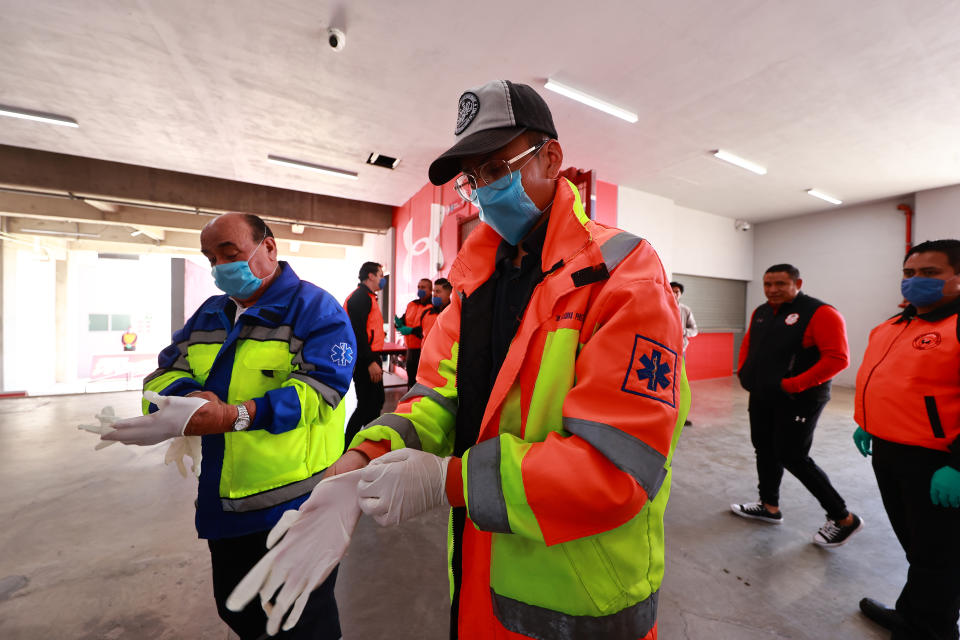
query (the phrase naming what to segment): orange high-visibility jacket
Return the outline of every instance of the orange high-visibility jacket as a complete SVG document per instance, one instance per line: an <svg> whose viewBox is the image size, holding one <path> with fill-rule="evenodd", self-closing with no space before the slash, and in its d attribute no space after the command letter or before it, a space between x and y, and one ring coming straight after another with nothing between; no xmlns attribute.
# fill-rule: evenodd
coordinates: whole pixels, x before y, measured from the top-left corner
<svg viewBox="0 0 960 640"><path fill-rule="evenodd" d="M946 451L960 434L960 328L958 324L959 303L952 303L919 316L905 312L886 321L871 331L867 348L857 375L854 418L858 425L872 435L893 442Z"/></svg>
<svg viewBox="0 0 960 640"><path fill-rule="evenodd" d="M534 290L489 396L477 399L471 379L491 375L477 342L482 291L495 269L495 254L502 239L485 223L471 233L451 270L454 298L424 342L417 382L392 414L384 414L359 433L352 444L389 439L392 448L415 447L443 456L463 456L450 462L448 482L462 483L465 508L453 508L451 519L451 594L460 638L647 639L656 638L656 604L664 566L663 513L669 494L672 453L689 405L689 392L682 366L682 339L678 308L658 256L646 240L587 220L575 186L561 179L552 206L541 261L545 277Z"/></svg>
<svg viewBox="0 0 960 640"><path fill-rule="evenodd" d="M383 327L383 320L377 295L369 290L362 282L347 298L343 305L349 316L356 335L358 350L357 368L364 367L379 358L378 352L383 351L385 340L385 333ZM356 318L352 312L353 302L365 302L362 296L367 296L369 300L369 309L366 313L365 318ZM356 308L367 309L366 304L357 304ZM358 300L354 301L354 296L361 296Z"/></svg>
<svg viewBox="0 0 960 640"><path fill-rule="evenodd" d="M404 324L408 327L412 329L423 326L422 321L423 316L428 313L432 306L428 298L427 304L424 304L418 299L410 301L406 308L404 316ZM420 349L422 346L422 337L412 334L404 336L404 344L409 349ZM424 337L426 332L421 329L421 335Z"/></svg>

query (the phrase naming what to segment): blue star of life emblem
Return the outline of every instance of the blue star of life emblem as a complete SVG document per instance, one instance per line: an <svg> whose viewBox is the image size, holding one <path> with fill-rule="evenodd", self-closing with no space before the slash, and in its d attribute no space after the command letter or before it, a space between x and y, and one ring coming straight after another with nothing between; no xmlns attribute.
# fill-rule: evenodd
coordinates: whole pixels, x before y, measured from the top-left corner
<svg viewBox="0 0 960 640"><path fill-rule="evenodd" d="M343 367L352 363L354 358L353 349L351 345L345 342L342 342L331 346L331 361L338 366Z"/></svg>
<svg viewBox="0 0 960 640"><path fill-rule="evenodd" d="M633 342L633 346L621 387L624 392L662 402L672 407L676 406L676 378L680 364L679 355L676 350L658 341L636 333Z"/></svg>
<svg viewBox="0 0 960 640"><path fill-rule="evenodd" d="M640 362L644 367L636 369L637 375L641 382L647 379L647 389L656 392L659 386L666 388L670 385L670 381L667 376L671 371L671 367L666 363L661 363L662 352L654 348L650 357L646 355L641 355Z"/></svg>

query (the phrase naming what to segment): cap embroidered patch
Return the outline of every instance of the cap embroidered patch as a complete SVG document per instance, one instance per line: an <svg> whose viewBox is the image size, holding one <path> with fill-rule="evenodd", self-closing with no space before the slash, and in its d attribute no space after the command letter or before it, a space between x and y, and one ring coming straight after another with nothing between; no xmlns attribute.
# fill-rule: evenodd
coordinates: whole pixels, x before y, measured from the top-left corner
<svg viewBox="0 0 960 640"><path fill-rule="evenodd" d="M458 109L458 117L455 131L455 135L461 134L470 124L474 119L479 111L479 98L475 93L467 91L461 96Z"/></svg>
<svg viewBox="0 0 960 640"><path fill-rule="evenodd" d="M784 321L786 325L791 325L796 324L799 319L799 314L795 313L791 313L786 317Z"/></svg>
<svg viewBox="0 0 960 640"><path fill-rule="evenodd" d="M622 387L622 391L662 402L672 407L676 407L676 393L675 376L678 363L678 356L677 352L656 341L641 335L636 334L630 361Z"/></svg>
<svg viewBox="0 0 960 640"><path fill-rule="evenodd" d="M348 343L342 342L331 346L331 360L336 366L344 367L352 363L354 358L353 349Z"/></svg>

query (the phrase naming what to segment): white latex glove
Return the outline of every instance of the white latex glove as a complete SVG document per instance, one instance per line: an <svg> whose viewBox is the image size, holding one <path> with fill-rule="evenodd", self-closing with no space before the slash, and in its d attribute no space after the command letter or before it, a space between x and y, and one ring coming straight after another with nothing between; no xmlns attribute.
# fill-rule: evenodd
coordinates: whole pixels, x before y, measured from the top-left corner
<svg viewBox="0 0 960 640"><path fill-rule="evenodd" d="M371 516L382 526L394 525L441 505L449 505L445 491L445 481L449 458L442 458L416 449L405 448L392 451L372 461L361 471L358 487L360 506L363 512Z"/></svg>
<svg viewBox="0 0 960 640"><path fill-rule="evenodd" d="M162 396L152 391L144 391L143 398L158 406L158 411L147 415L117 421L113 425L114 431L100 436L102 440L118 441L124 444L152 445L174 437L183 435L186 426L192 416L207 400L197 397Z"/></svg>
<svg viewBox="0 0 960 640"><path fill-rule="evenodd" d="M164 464L168 465L175 462L182 477L187 478L187 472L184 457L190 457L192 461L191 470L198 479L200 475L201 463L202 444L200 436L181 436L171 440L164 457Z"/></svg>
<svg viewBox="0 0 960 640"><path fill-rule="evenodd" d="M239 612L259 593L262 608L269 615L266 630L269 635L278 634L283 616L293 607L283 626L283 630L289 630L297 623L312 591L323 583L340 561L345 553L360 515L357 492L360 469L323 479L313 490L310 497L296 510L286 511L267 537L267 546L270 550L237 585L226 601L226 605L231 611ZM270 604L275 593L275 602Z"/></svg>
<svg viewBox="0 0 960 640"><path fill-rule="evenodd" d="M101 410L95 417L99 421L100 425L82 424L77 426L78 429L90 432L101 436L110 433L115 430L112 425L119 420L112 406L104 406ZM94 448L96 451L102 449L115 443L112 441L105 441L101 440Z"/></svg>

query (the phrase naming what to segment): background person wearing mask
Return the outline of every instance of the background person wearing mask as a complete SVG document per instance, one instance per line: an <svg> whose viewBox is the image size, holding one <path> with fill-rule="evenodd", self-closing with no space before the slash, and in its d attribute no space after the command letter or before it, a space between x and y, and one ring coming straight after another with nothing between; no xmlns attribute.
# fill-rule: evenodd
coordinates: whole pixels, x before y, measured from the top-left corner
<svg viewBox="0 0 960 640"><path fill-rule="evenodd" d="M207 298L159 356L159 368L144 380L144 389L160 406L143 401L146 416L119 421L102 439L149 446L180 435L202 435L202 466L199 478L196 519L198 536L207 539L211 555L214 593L221 618L244 640L261 637L267 618L257 602L236 613L225 608L226 596L266 552L266 536L285 511L298 508L321 479L321 472L338 457L343 447L344 408L341 399L348 389L355 349L354 336L343 309L330 294L310 283L300 280L286 262L278 262L276 242L268 226L257 216L232 213L214 219L201 231L201 251L211 264L216 285L227 294ZM338 639L341 635L334 592L336 569L306 602L302 627L278 638Z"/></svg>
<svg viewBox="0 0 960 640"><path fill-rule="evenodd" d="M678 310L656 251L642 238L593 222L586 215L576 187L560 176L563 154L548 106L531 87L500 80L463 92L458 107L455 144L430 165L429 177L438 186L457 177L457 192L480 207L482 223L468 237L449 274L457 292L424 343L417 383L393 411L369 423L329 474L359 470L359 506L382 525L395 524L440 505L453 505L450 534L452 638L655 638L658 594L664 567L663 515L671 484L671 459L689 403L689 388L679 366L682 347ZM312 563L325 537L295 547L278 543L277 557ZM318 574L285 582L277 601L292 602L310 581L322 578L324 566L313 564ZM263 576L272 573L268 558L237 589L252 598ZM318 519L306 508L298 518L305 528ZM281 579L267 579L269 593Z"/></svg>
<svg viewBox="0 0 960 640"><path fill-rule="evenodd" d="M395 327L404 337L404 341L407 348L405 355L405 370L407 374L407 384L408 390L415 382L424 332L422 326L422 318L429 310L431 306L431 296L433 292L433 281L425 278L418 281L417 298L409 302L403 316L395 317Z"/></svg>
<svg viewBox="0 0 960 640"><path fill-rule="evenodd" d="M846 509L845 503L826 475L809 456L817 420L830 397L830 380L849 364L849 356L844 320L835 308L800 291L802 280L796 267L789 264L777 264L768 268L762 280L767 302L755 310L740 348L738 374L742 386L750 392L748 408L752 443L755 449L760 502L731 505L731 510L739 516L773 524L782 524L783 518L779 505L779 490L784 470L790 471L819 502L826 512L827 521L813 537L813 542L824 547L835 547L843 544L864 525L862 519Z"/></svg>
<svg viewBox="0 0 960 640"><path fill-rule="evenodd" d="M434 284L431 309L423 316L422 324L424 341L435 325L440 313L449 306L452 292L452 284L445 278L438 278Z"/></svg>
<svg viewBox="0 0 960 640"><path fill-rule="evenodd" d="M684 359L689 340L689 338L694 337L699 333L692 311L690 307L680 302L682 296L684 292L684 284L677 282L671 282L670 285L679 307L681 319L681 325L683 332L683 351ZM689 419L685 421L685 426L691 426L692 422Z"/></svg>
<svg viewBox="0 0 960 640"><path fill-rule="evenodd" d="M356 337L358 351L353 376L357 405L347 424L344 442L349 443L361 427L379 416L385 400L381 354L385 340L382 315L377 294L386 284L381 264L365 261L358 272L359 285L348 297L344 304Z"/></svg>
<svg viewBox="0 0 960 640"><path fill-rule="evenodd" d="M911 303L904 311L873 329L857 376L855 406L855 443L864 456L873 454L873 467L887 515L909 562L907 580L893 610L870 598L861 599L860 608L867 617L894 632L891 638L906 640L952 640L958 637L957 622L960 605L960 403L960 240L927 241L911 248L904 260L901 293Z"/></svg>

